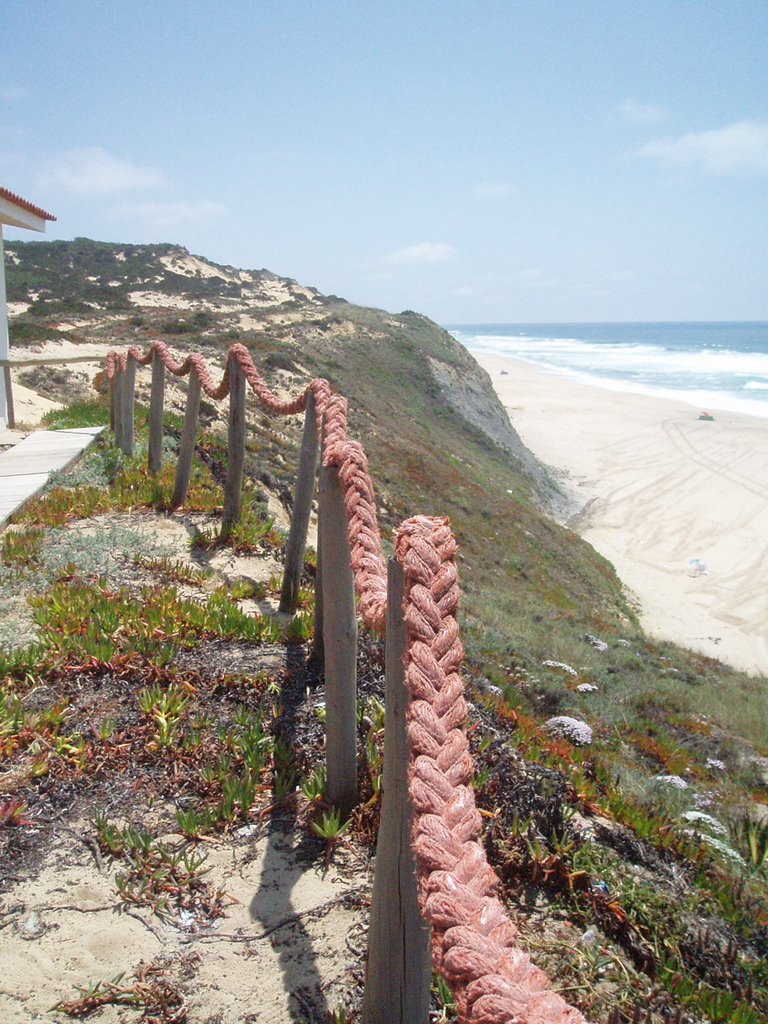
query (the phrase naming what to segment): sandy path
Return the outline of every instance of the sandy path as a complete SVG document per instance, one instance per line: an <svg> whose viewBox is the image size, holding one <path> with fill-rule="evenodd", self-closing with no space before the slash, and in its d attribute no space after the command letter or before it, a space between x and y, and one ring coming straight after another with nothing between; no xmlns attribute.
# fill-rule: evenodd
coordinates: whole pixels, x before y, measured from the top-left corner
<svg viewBox="0 0 768 1024"><path fill-rule="evenodd" d="M621 578L640 600L642 624L651 634L670 639L752 672L768 673L768 420L719 411L714 422L698 421L698 409L680 402L583 385L517 360L481 354L479 361L490 373L494 385L523 441L542 461L565 472L564 487L573 493L583 510L570 524L615 566ZM706 562L707 573L697 576L691 558Z"/></svg>
<svg viewBox="0 0 768 1024"><path fill-rule="evenodd" d="M206 844L208 881L227 892L226 917L197 933L193 926L154 917L147 908L126 908L120 903L113 876L123 865L108 860L99 872L90 852L77 838L93 832L90 821L64 831L47 854L40 871L0 900L0 917L3 921L0 986L0 1020L5 1024L29 1024L69 1019L50 1010L59 1000L76 998L80 987L124 973L127 984L142 962L164 962L165 976L186 994L190 1024L207 1024L218 1019L237 1024L263 1024L301 1019L306 1001L332 1009L343 1004L345 993L356 984L352 968L356 966L348 940L362 936L366 913L357 896L368 882L361 859L350 847L340 846L328 871L319 856L309 862L300 836L278 818L242 827L232 838ZM133 1020L134 1015L108 1006L95 1015L100 1023Z"/></svg>

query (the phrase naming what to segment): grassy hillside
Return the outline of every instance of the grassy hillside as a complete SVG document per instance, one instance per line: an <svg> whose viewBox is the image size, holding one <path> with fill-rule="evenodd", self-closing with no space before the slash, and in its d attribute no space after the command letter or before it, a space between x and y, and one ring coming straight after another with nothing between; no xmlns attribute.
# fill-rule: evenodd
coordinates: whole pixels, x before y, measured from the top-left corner
<svg viewBox="0 0 768 1024"><path fill-rule="evenodd" d="M364 309L268 273L218 267L172 246L125 246L81 241L9 245L9 300L30 305L12 323L12 343L34 348L55 338L118 347L162 337L182 354L197 349L218 364L232 340L245 342L271 385L292 392L312 376L324 376L350 400L350 427L368 450L385 539L406 515L447 514L459 539L463 626L479 769L478 798L488 815L487 847L510 893L528 885L533 914L529 938L587 1012L602 1020L615 1005L630 1016L635 998L668 1020L670 1006L682 1007L696 1019L751 1021L768 1020L768 896L766 892L768 736L765 680L744 675L708 658L644 638L611 564L545 513L559 497L503 418L487 376L449 335L418 313ZM22 517L36 529L58 530L71 521L163 501L138 464L124 467L103 448L93 491L81 477ZM250 413L248 471L256 497L288 500L295 470L300 422L273 421L255 409ZM183 612L185 642L156 651L124 602L112 610L139 647L91 652L78 640L51 661L51 672L87 655L107 664L126 652L172 665L179 648L233 635L258 645L235 614L200 625L193 610ZM198 485L192 503L201 513L215 508L223 458L222 411L204 402ZM6 638L6 698L26 692L30 657ZM27 383L66 400L68 372L30 371ZM41 557L6 539L4 561L35 568ZM253 537L281 555L281 536L253 524ZM598 938L576 945L563 936L562 919ZM167 429L179 432L182 389L172 400ZM590 725L592 741L582 746L570 720ZM106 412L97 399L77 414L97 418ZM543 724L554 716L567 719L560 735ZM55 571L43 587L60 602ZM301 642L306 622L291 639ZM146 402L146 378L138 394Z"/></svg>
<svg viewBox="0 0 768 1024"><path fill-rule="evenodd" d="M30 344L53 336L123 345L161 336L183 353L197 347L218 359L234 339L247 344L268 379L296 388L310 376L322 375L349 397L352 427L367 447L387 526L417 511L449 515L461 545L464 610L473 652L498 649L494 662L535 671L543 660L590 659L581 636L594 633L645 645L613 569L593 548L540 512L559 498L512 430L496 433L496 443L470 420L476 411L437 382L447 372L474 383L491 420L505 418L486 374L451 336L423 316L361 308L263 271L242 271L207 263L174 246L126 246L79 239L71 242L9 244L9 300L32 304L11 326L13 344ZM754 687L745 677L703 657L675 651L678 670L706 689L706 712L717 711L717 690L728 689L727 703L741 709L744 727L754 718ZM253 448L262 434L267 474L289 487L296 436L256 418ZM603 675L632 674L626 685L637 693L658 682L658 659L672 656L665 646L649 645L642 665L599 662ZM62 302L77 304L80 314L62 335ZM275 458L288 441L285 469ZM142 294L153 293L155 305L145 305ZM115 301L130 315L114 311ZM766 740L757 726L755 739Z"/></svg>

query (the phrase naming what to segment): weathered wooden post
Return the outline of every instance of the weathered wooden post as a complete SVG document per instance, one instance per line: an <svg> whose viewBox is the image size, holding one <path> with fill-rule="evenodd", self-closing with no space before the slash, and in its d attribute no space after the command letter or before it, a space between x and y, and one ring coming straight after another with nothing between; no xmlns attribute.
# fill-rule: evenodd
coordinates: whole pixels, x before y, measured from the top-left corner
<svg viewBox="0 0 768 1024"><path fill-rule="evenodd" d="M292 517L285 555L285 567L280 598L279 611L293 614L297 610L301 574L303 566L309 520L314 492L318 452L318 441L315 414L315 401L313 392L309 392L308 396Z"/></svg>
<svg viewBox="0 0 768 1024"><path fill-rule="evenodd" d="M129 352L126 359L126 367L124 376L122 397L124 402L123 417L123 439L122 450L131 458L134 453L134 417L135 395L136 361Z"/></svg>
<svg viewBox="0 0 768 1024"><path fill-rule="evenodd" d="M172 508L177 508L186 502L191 473L198 425L198 420L201 392L201 382L194 370L190 370L189 376L186 408L179 448L174 490L171 502Z"/></svg>
<svg viewBox="0 0 768 1024"><path fill-rule="evenodd" d="M228 428L228 456L227 475L224 490L224 504L222 520L222 538L228 538L240 517L242 503L242 492L245 451L245 412L246 380L241 367L235 356L230 355L230 398Z"/></svg>
<svg viewBox="0 0 768 1024"><path fill-rule="evenodd" d="M125 374L117 367L114 374L112 383L113 389L113 402L115 443L118 449L123 450L124 438L125 406L125 402L123 397L125 378Z"/></svg>
<svg viewBox="0 0 768 1024"><path fill-rule="evenodd" d="M324 651L323 628L324 619L323 612L322 536L321 521L323 511L322 502L318 499L316 565L314 619L314 632L312 650L310 656L310 662L317 668L324 665ZM323 417L320 440L320 454L321 462L325 441L325 422ZM320 471L322 475L322 465Z"/></svg>
<svg viewBox="0 0 768 1024"><path fill-rule="evenodd" d="M13 401L12 388L11 366L7 364L3 367L4 373L4 378L6 402L6 422L8 429L15 429L15 414Z"/></svg>
<svg viewBox="0 0 768 1024"><path fill-rule="evenodd" d="M324 626L323 603L322 539L321 534L321 527L322 509L319 505L318 510L315 590L314 621L314 632L312 650L310 656L310 661L317 669L324 664L324 649L323 630Z"/></svg>
<svg viewBox="0 0 768 1024"><path fill-rule="evenodd" d="M338 807L346 814L357 802L356 723L356 676L357 624L354 595L354 586L343 497L337 467L325 466L321 470L319 486L323 600L323 632L325 667L326 723L326 756L327 798L331 804Z"/></svg>
<svg viewBox="0 0 768 1024"><path fill-rule="evenodd" d="M428 929L418 911L415 863L410 842L412 810L407 787L408 756L406 726L406 712L409 700L404 678L405 625L403 615L403 571L396 559L390 559L388 566L388 592L385 659L385 722L381 820L377 845L368 941L368 958L362 1024L428 1024L431 971Z"/></svg>
<svg viewBox="0 0 768 1024"><path fill-rule="evenodd" d="M148 468L151 473L155 474L159 472L162 466L163 423L165 368L159 353L156 349L152 349L152 369L149 423Z"/></svg>
<svg viewBox="0 0 768 1024"><path fill-rule="evenodd" d="M110 412L110 420L109 425L111 430L116 434L116 400L116 386L117 374L116 370L112 377L108 382L109 388Z"/></svg>

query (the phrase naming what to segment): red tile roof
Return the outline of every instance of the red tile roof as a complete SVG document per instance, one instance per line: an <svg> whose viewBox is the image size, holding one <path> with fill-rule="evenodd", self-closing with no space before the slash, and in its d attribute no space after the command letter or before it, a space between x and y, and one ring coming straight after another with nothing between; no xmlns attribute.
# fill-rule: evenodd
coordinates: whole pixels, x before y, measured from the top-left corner
<svg viewBox="0 0 768 1024"><path fill-rule="evenodd" d="M57 218L44 210L5 188L0 185L0 197L9 201L29 212L48 221L56 221Z"/></svg>

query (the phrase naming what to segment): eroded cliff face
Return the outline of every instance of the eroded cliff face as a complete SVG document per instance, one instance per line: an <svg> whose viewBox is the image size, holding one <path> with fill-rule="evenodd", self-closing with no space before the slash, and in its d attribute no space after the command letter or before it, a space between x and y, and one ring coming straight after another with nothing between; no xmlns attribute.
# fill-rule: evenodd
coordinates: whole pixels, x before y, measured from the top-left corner
<svg viewBox="0 0 768 1024"><path fill-rule="evenodd" d="M520 471L530 478L535 494L544 510L559 519L567 515L570 507L568 500L556 487L545 469L525 445L512 425L505 409L495 392L489 374L468 354L472 364L460 368L433 358L429 360L431 371L444 397L468 422L482 431L495 443L508 452L515 461Z"/></svg>

